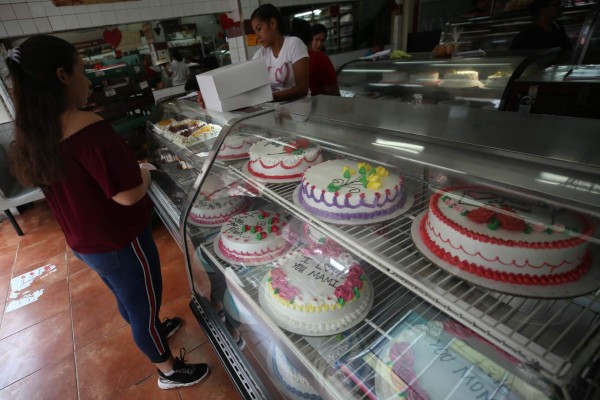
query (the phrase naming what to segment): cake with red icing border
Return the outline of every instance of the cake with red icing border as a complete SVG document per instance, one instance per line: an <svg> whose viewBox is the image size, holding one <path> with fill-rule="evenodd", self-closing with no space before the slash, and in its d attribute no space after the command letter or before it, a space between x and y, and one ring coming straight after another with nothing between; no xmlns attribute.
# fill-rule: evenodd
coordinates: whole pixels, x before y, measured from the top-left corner
<svg viewBox="0 0 600 400"><path fill-rule="evenodd" d="M222 226L217 245L222 258L229 262L257 265L268 263L276 259L289 250L291 245L285 238L283 234L288 228L287 221L279 213L262 210L256 210L237 215L231 218Z"/></svg>
<svg viewBox="0 0 600 400"><path fill-rule="evenodd" d="M230 188L218 177L214 175L209 175L202 185L201 190L195 202L189 215L189 219L191 223L202 226L220 226L233 216L248 210L250 203L245 196L230 195Z"/></svg>
<svg viewBox="0 0 600 400"><path fill-rule="evenodd" d="M226 137L220 148L217 158L219 160L236 160L249 157L249 150L252 145L260 140L260 138L250 134L241 133Z"/></svg>
<svg viewBox="0 0 600 400"><path fill-rule="evenodd" d="M247 165L249 173L253 176L264 179L285 181L290 180L300 180L306 169L323 161L320 148L315 145L308 140L302 138L295 140L280 139L272 140L263 140L252 145L249 151L250 160Z"/></svg>
<svg viewBox="0 0 600 400"><path fill-rule="evenodd" d="M352 221L358 223L369 223L374 219L390 216L403 207L406 201L402 177L390 172L383 167L373 167L367 163L345 160L331 160L309 168L304 175L298 191L298 201L301 206L315 216L340 221Z"/></svg>
<svg viewBox="0 0 600 400"><path fill-rule="evenodd" d="M589 220L580 214L563 210L556 210L542 203L536 204L508 198L482 187L467 186L445 188L431 197L429 210L421 220L419 234L427 248L439 258L453 266L481 277L507 283L525 285L555 285L576 281L590 268L591 260L587 238L593 234L593 227Z"/></svg>

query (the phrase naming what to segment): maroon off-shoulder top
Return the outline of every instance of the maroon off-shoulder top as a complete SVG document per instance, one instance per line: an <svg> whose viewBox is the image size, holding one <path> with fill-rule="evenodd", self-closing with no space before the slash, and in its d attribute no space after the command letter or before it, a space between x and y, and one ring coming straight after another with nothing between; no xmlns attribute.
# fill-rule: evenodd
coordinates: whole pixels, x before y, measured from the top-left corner
<svg viewBox="0 0 600 400"><path fill-rule="evenodd" d="M73 250L85 254L115 251L132 242L150 223L152 203L147 194L134 205L127 206L120 205L111 198L117 194L137 187L143 182L139 166L123 139L116 133L108 121L100 121L86 127L59 143L59 152L63 160L64 171L61 179L44 190L45 196L56 219L64 232L67 243Z"/></svg>

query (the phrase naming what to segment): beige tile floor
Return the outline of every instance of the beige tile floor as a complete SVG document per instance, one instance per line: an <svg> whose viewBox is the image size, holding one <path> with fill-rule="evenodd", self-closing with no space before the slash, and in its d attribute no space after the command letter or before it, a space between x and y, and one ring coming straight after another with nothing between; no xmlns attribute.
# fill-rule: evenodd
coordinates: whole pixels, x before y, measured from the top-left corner
<svg viewBox="0 0 600 400"><path fill-rule="evenodd" d="M172 351L178 354L179 347L185 347L188 352L187 358L193 362L208 362L214 369L206 381L193 387L165 391L157 388L155 369L135 347L128 327L118 313L114 299L97 275L72 255L57 224L44 201L39 201L16 217L26 235L19 238L8 221L0 222L0 366L0 400L141 399L147 400L178 399L232 400L240 398L203 332L189 309L190 293L181 252L164 227L159 222L153 231L161 258L164 286L161 317L178 315L185 320L183 327L170 341Z"/></svg>

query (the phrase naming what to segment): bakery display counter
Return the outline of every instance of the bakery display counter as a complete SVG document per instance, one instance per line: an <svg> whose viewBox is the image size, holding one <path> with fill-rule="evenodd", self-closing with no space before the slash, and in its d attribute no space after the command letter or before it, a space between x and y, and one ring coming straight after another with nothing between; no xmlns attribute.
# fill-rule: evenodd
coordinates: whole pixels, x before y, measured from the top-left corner
<svg viewBox="0 0 600 400"><path fill-rule="evenodd" d="M151 152L148 161L154 164L158 169L152 173L153 179L149 193L156 207L157 212L178 244L183 248L183 238L180 231L182 209L189 194L213 145L216 138L222 129L238 119L260 112L261 108L250 108L234 113L222 113L203 110L197 105L195 97L188 95L173 96L163 101L153 111L146 123Z"/></svg>
<svg viewBox="0 0 600 400"><path fill-rule="evenodd" d="M362 97L398 100L404 102L418 102L428 104L462 105L468 107L493 109L498 107L500 100L512 74L526 57L520 56L439 59L433 58L428 54L417 54L412 59L373 61L357 61L346 64L338 72L338 83L345 97Z"/></svg>
<svg viewBox="0 0 600 400"><path fill-rule="evenodd" d="M245 398L396 398L497 398L516 399L593 398L598 395L600 332L600 277L597 233L600 159L591 151L592 143L581 146L600 125L592 120L562 121L553 117L503 113L426 104L419 107L409 104L317 96L234 122L218 136L185 203L181 229L193 298L191 306ZM570 131L569 141L549 132Z"/></svg>

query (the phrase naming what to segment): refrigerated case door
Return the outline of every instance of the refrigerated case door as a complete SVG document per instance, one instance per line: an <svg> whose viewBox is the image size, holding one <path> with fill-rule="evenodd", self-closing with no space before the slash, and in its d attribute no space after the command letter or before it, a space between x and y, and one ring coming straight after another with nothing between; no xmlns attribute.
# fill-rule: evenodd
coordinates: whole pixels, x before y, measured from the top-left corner
<svg viewBox="0 0 600 400"><path fill-rule="evenodd" d="M340 89L345 97L362 97L392 100L406 103L417 102L424 104L458 105L474 108L497 109L510 76L526 57L517 55L500 57L463 58L433 58L428 54L415 54L413 58L394 60L374 61L357 61L349 63L342 67L338 73L338 81ZM465 80L445 79L453 72L469 71L478 73L478 79Z"/></svg>
<svg viewBox="0 0 600 400"><path fill-rule="evenodd" d="M510 294L443 269L417 248L411 229L427 209L430 197L450 184L478 185L535 203L540 202L582 213L592 220L600 216L600 159L594 150L599 122L503 113L450 106L425 106L319 96L236 122L226 134L219 137L186 204L187 217L183 224L196 313L211 316L205 328L213 331L224 352L245 366L251 366L261 383L252 387L257 398L282 396L292 398L391 398L397 395L442 398L452 392L465 398L465 383L476 384L470 396L496 395L502 398L556 398L561 390L579 395L592 385L600 335L598 276L591 276L575 299L564 299L541 287ZM323 160L346 159L350 168L360 161L402 175L411 200L401 215L372 225L341 225L307 211L297 200L299 178L289 182L270 182L250 171L248 154L231 155L226 143L240 145L242 137L303 155L319 145ZM361 297L373 302L367 314L338 329L316 328L311 321L299 323L286 314L307 307L293 295L285 311L273 307L268 296L283 297L272 271L297 256L298 251L308 258L302 271L348 265L348 256L363 268L366 285ZM283 250L255 260L228 250L227 240L255 240L248 233L267 241L285 231L277 243ZM410 336L413 359L389 359L395 342L406 342ZM325 250L306 233L312 229L323 236ZM396 370L397 363L412 363L412 374ZM245 213L258 213L252 223L245 223ZM438 381L445 394L427 388ZM586 237L596 254L597 238ZM333 247L340 250L323 258L323 251ZM244 339L245 349L239 351L240 337ZM456 364L443 364L442 356ZM242 373L242 382L250 376Z"/></svg>

